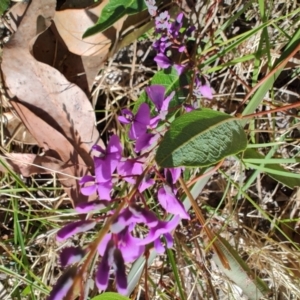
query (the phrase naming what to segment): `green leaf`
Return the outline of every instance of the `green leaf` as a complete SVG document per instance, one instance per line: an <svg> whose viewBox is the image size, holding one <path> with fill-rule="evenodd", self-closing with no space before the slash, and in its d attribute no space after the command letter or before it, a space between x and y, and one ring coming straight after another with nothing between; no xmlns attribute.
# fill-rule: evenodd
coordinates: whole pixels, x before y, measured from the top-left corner
<svg viewBox="0 0 300 300"><path fill-rule="evenodd" d="M200 110L196 110L178 117L170 126L169 130L165 135L161 143L158 148L155 159L160 166L167 168L182 166L193 167L199 167L208 166L216 163L226 157L237 153L244 150L247 145L247 138L238 118L234 118L224 113L205 108Z"/></svg>
<svg viewBox="0 0 300 300"><path fill-rule="evenodd" d="M0 14L3 14L9 7L10 0L0 0Z"/></svg>
<svg viewBox="0 0 300 300"><path fill-rule="evenodd" d="M261 299L262 297L270 292L270 290L266 284L258 277L251 270L245 262L239 255L237 251L223 238L217 234L216 234L218 238L215 242L221 249L229 263L230 270L224 268L219 258L216 254L213 255L213 259L221 270L227 275L227 277L237 284L243 291L246 296L251 300Z"/></svg>
<svg viewBox="0 0 300 300"><path fill-rule="evenodd" d="M300 186L300 174L297 174L290 172L282 167L282 166L278 164L271 163L269 162L273 160L271 159L267 159L261 154L254 150L254 149L251 148L246 150L243 154L243 158L246 165L248 167L262 171L266 173L272 178L277 181L292 189L296 186ZM262 164L256 164L255 160L253 159L260 159L262 160ZM286 163L290 162L286 159ZM267 163L267 167L263 166ZM299 159L295 159L296 162ZM254 161L251 161L252 158Z"/></svg>
<svg viewBox="0 0 300 300"><path fill-rule="evenodd" d="M90 36L103 31L110 27L120 19L126 15L132 15L144 11L147 7L145 4L144 0L109 0L109 3L104 7L100 16L96 24L93 26L87 29L85 33L83 34L83 38Z"/></svg>
<svg viewBox="0 0 300 300"><path fill-rule="evenodd" d="M109 292L105 293L104 293L93 298L90 300L130 300L129 298L121 295L117 293Z"/></svg>

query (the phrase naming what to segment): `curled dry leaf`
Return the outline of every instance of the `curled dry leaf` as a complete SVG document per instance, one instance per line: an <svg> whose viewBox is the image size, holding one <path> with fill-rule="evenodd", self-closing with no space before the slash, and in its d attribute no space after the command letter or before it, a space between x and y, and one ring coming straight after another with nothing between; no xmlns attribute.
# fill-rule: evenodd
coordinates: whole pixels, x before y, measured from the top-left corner
<svg viewBox="0 0 300 300"><path fill-rule="evenodd" d="M90 154L91 146L98 143L99 135L95 127L94 113L91 104L83 91L77 86L69 82L60 72L48 65L38 62L32 55L32 47L36 39L38 19L43 17L45 28L50 25L50 21L55 12L56 0L46 0L42 2L38 0L33 0L26 11L16 33L4 47L2 61L2 70L5 82L14 101L11 102L23 122L41 147L51 150L55 157L73 166L65 169L67 176L60 176L63 186L70 188L69 194L74 201L78 203L80 196L77 181L73 178L87 174L88 168L92 168L93 162Z"/></svg>

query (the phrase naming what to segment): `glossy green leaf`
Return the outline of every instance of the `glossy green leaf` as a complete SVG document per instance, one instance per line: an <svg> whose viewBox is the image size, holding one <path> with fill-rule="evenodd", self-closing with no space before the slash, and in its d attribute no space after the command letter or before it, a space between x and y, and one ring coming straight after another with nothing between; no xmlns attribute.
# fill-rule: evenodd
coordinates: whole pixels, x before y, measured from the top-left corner
<svg viewBox="0 0 300 300"><path fill-rule="evenodd" d="M199 167L208 166L216 163L226 157L244 151L247 145L247 138L238 118L234 118L227 114L205 108L200 110L196 110L185 114L179 117L171 124L169 129L158 148L155 159L160 166L168 168L181 166L194 167Z"/></svg>
<svg viewBox="0 0 300 300"><path fill-rule="evenodd" d="M147 7L145 4L144 0L109 0L109 3L104 7L100 16L96 24L93 26L87 29L83 36L83 38L90 36L103 31L112 26L120 19L126 15L132 15L144 11Z"/></svg>
<svg viewBox="0 0 300 300"><path fill-rule="evenodd" d="M105 292L107 293L104 293L93 298L90 300L129 300L129 298L121 295L117 293L109 292Z"/></svg>
<svg viewBox="0 0 300 300"><path fill-rule="evenodd" d="M273 161L271 159L267 159L261 154L251 148L246 150L243 154L243 158L246 165L248 167L259 170L266 173L271 177L277 181L292 189L297 186L300 186L300 174L296 174L291 172L283 167L277 163L269 163ZM262 164L259 164L253 159L260 159ZM291 162L288 160L286 160L286 163ZM295 158L295 162L299 161Z"/></svg>
<svg viewBox="0 0 300 300"><path fill-rule="evenodd" d="M248 265L245 262L239 255L237 251L222 237L216 234L218 238L217 238L215 242L222 251L228 261L230 268L230 270L224 268L219 258L216 254L213 255L213 259L221 270L237 285L242 289L244 294L247 295L250 300L255 300L260 299L268 294L270 290L265 282L264 282L252 272Z"/></svg>

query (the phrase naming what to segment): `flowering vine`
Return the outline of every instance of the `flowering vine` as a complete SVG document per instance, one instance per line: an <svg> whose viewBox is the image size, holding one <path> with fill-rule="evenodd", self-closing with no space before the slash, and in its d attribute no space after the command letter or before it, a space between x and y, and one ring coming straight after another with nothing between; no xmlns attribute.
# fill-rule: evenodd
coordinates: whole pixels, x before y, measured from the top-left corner
<svg viewBox="0 0 300 300"><path fill-rule="evenodd" d="M60 229L57 233L58 242L64 241L73 235L95 229L103 218L92 217L94 213L104 209L108 211L106 217L113 215L108 231L96 241L96 250L101 257L96 273L96 284L100 292L106 290L109 283L110 274L114 275L118 292L124 295L128 294L125 264L133 262L145 253L146 246L152 243L158 253L164 253L165 249L172 247L173 243L172 233L179 224L182 219L190 219L189 215L179 198L176 185L184 168L170 168L160 169L154 165L152 153L161 138L161 133L158 129L161 124L166 124L166 120L170 112L169 105L175 95L174 91L167 95L165 86L160 85L152 85L144 89L149 99L153 104L154 110L146 103L142 103L138 108L136 113L126 108L122 110L118 118L119 122L125 126L128 131L128 137L133 145L135 153L130 156L124 156L120 138L116 135L111 136L105 149L97 145L93 147L93 156L95 175L84 175L79 182L83 195L97 195L97 200L86 203L80 203L75 208L78 214L88 214L89 218L73 222ZM174 64L166 54L171 47L181 53L186 50L185 42L194 29L190 28L182 30L184 19L182 12L173 21L167 11L157 14L157 7L154 0L146 1L150 14L155 17L155 28L160 37L154 42L153 47L158 52L154 60L163 70L173 65L179 75L187 70L188 64ZM77 275L83 269L71 267L60 279L48 298L50 300L63 299L70 291ZM91 248L67 247L60 254L61 266L68 267L79 262L90 253ZM169 222L156 216L149 208L144 200L143 192L149 188L156 192L155 199L161 208L167 213L173 215ZM204 83L198 73L195 77L195 89L194 93L197 97L201 95L211 99L212 93L208 83ZM128 196L117 198L114 189L115 185L124 186L133 192Z"/></svg>

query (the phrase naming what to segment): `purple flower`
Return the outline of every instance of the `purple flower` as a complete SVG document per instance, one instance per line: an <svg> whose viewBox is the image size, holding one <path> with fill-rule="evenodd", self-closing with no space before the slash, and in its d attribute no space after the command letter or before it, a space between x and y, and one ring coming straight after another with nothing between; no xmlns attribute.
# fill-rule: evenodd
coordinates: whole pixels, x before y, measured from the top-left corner
<svg viewBox="0 0 300 300"><path fill-rule="evenodd" d="M136 158L134 159L126 159L125 161L121 161L118 166L117 169L118 174L121 176L123 176L123 179L127 182L133 184L135 184L136 180L134 177L142 174L143 170L143 163L145 163L138 160L140 159Z"/></svg>
<svg viewBox="0 0 300 300"><path fill-rule="evenodd" d="M164 174L167 181L170 185L175 184L179 178L181 174L182 170L184 170L184 168L182 167L177 167L175 168L165 168L164 170Z"/></svg>
<svg viewBox="0 0 300 300"><path fill-rule="evenodd" d="M165 99L165 92L166 90L164 86L160 85L152 85L150 86L145 88L145 90L149 98L154 104L159 115L160 120L164 120L167 114L168 114L168 110L169 104L172 98L174 97L175 93L174 91L168 96ZM151 125L156 122L152 121Z"/></svg>
<svg viewBox="0 0 300 300"><path fill-rule="evenodd" d="M175 20L172 24L170 28L170 34L175 38L177 38L179 35L179 31L181 28L183 24L183 15L184 17L183 13L182 13L178 14L178 15Z"/></svg>
<svg viewBox="0 0 300 300"><path fill-rule="evenodd" d="M131 126L129 132L129 138L133 140L135 140L142 135L147 132L147 126L149 125L150 121L150 109L147 103L142 103L139 108L137 113L134 117L134 115L131 111L127 109L123 109L122 112L123 116L119 116L118 118L120 122L126 124L130 124L131 122Z"/></svg>
<svg viewBox="0 0 300 300"><path fill-rule="evenodd" d="M156 40L152 45L155 50L159 53L165 53L165 52L172 44L172 42L170 41L168 36L164 35L163 36Z"/></svg>
<svg viewBox="0 0 300 300"><path fill-rule="evenodd" d="M85 255L86 254L84 250L82 248L78 247L66 247L61 251L60 256L61 266L64 267L65 267L80 261Z"/></svg>
<svg viewBox="0 0 300 300"><path fill-rule="evenodd" d="M159 135L157 134L145 133L145 134L138 138L138 139L136 142L135 148L135 152L139 152L143 150L147 150L150 147L155 145L155 143L159 137Z"/></svg>
<svg viewBox="0 0 300 300"><path fill-rule="evenodd" d="M95 201L86 202L77 204L75 207L76 212L80 214L84 214L88 213L92 211L101 210L105 208L106 208L106 203L105 201L97 200L93 200Z"/></svg>
<svg viewBox="0 0 300 300"><path fill-rule="evenodd" d="M180 216L176 216L170 221L159 221L155 226L150 228L149 232L146 238L145 238L136 243L139 245L146 245L154 241L154 245L160 246L159 242L161 237L163 236L166 238L168 242L166 246L172 245L173 238L172 237L170 233L178 226L180 220ZM161 251L161 247L159 247L158 251Z"/></svg>
<svg viewBox="0 0 300 300"><path fill-rule="evenodd" d="M64 299L68 292L72 286L77 272L77 268L78 267L74 266L70 268L58 279L58 280L56 284L50 293L49 298L48 296L47 300L59 300Z"/></svg>
<svg viewBox="0 0 300 300"><path fill-rule="evenodd" d="M68 238L78 233L85 232L95 227L96 223L95 221L89 220L82 220L84 221L79 221L67 224L67 225L60 229L57 233L57 241L63 241Z"/></svg>
<svg viewBox="0 0 300 300"><path fill-rule="evenodd" d="M175 196L172 190L169 186L165 185L163 187L159 189L158 194L158 200L162 207L169 213L180 216L183 219L190 219L190 217L186 211L183 205Z"/></svg>
<svg viewBox="0 0 300 300"><path fill-rule="evenodd" d="M83 176L79 183L81 186L81 193L84 195L88 196L93 194L97 192L98 194L100 199L105 200L111 200L110 191L111 193L112 187L112 181L110 180L103 182L97 182L95 177L88 175L84 176Z"/></svg>
<svg viewBox="0 0 300 300"><path fill-rule="evenodd" d="M112 175L116 168L119 161L120 161L122 152L122 148L120 142L120 141L117 135L112 135L110 139L107 147L106 150L102 149L101 147L97 145L93 146L93 149L99 152L101 156L97 157L94 156L95 174L96 178L96 182L106 182L110 180L111 180Z"/></svg>
<svg viewBox="0 0 300 300"><path fill-rule="evenodd" d="M132 204L126 208L120 213L118 217L112 225L111 228L111 232L116 234L119 233L127 227L127 226L131 226L136 224L137 223L142 223L147 225L148 226L155 226L158 222L158 220L154 213L146 209L134 204Z"/></svg>
<svg viewBox="0 0 300 300"><path fill-rule="evenodd" d="M212 90L208 83L202 84L202 83L198 75L197 74L195 81L195 86L193 92L193 93L197 98L201 97L201 95L206 98L210 100L213 99Z"/></svg>
<svg viewBox="0 0 300 300"><path fill-rule="evenodd" d="M170 16L168 12L169 11L165 11L161 13L155 19L155 23L156 31L159 32L166 30L168 31L171 27L171 24L169 22Z"/></svg>
<svg viewBox="0 0 300 300"><path fill-rule="evenodd" d="M157 5L156 7L155 3L156 5L155 0L145 0L145 3L148 9L149 13L151 16L155 16L157 11Z"/></svg>
<svg viewBox="0 0 300 300"><path fill-rule="evenodd" d="M109 274L110 269L113 268L115 273L116 279L117 289L120 294L126 295L127 291L127 280L125 270L125 266L123 257L121 251L115 247L113 240L110 240L107 244L101 261L98 268L96 276L96 284L99 290L106 290L107 286L108 286Z"/></svg>
<svg viewBox="0 0 300 300"><path fill-rule="evenodd" d="M141 240L137 238L136 238L131 235L129 231L129 227L125 227L125 229L124 229L113 237L112 238L112 234L107 234L102 241L98 247L98 253L103 256L108 243L111 239L113 239L117 241L116 245L119 250L121 251L124 261L129 263L134 261L138 258L143 254L145 250L145 246L143 245L139 245L138 247L137 242Z"/></svg>
<svg viewBox="0 0 300 300"><path fill-rule="evenodd" d="M155 57L154 60L157 64L157 65L163 69L166 69L170 67L171 65L172 67L172 63L171 61L166 55L162 53L158 53Z"/></svg>

